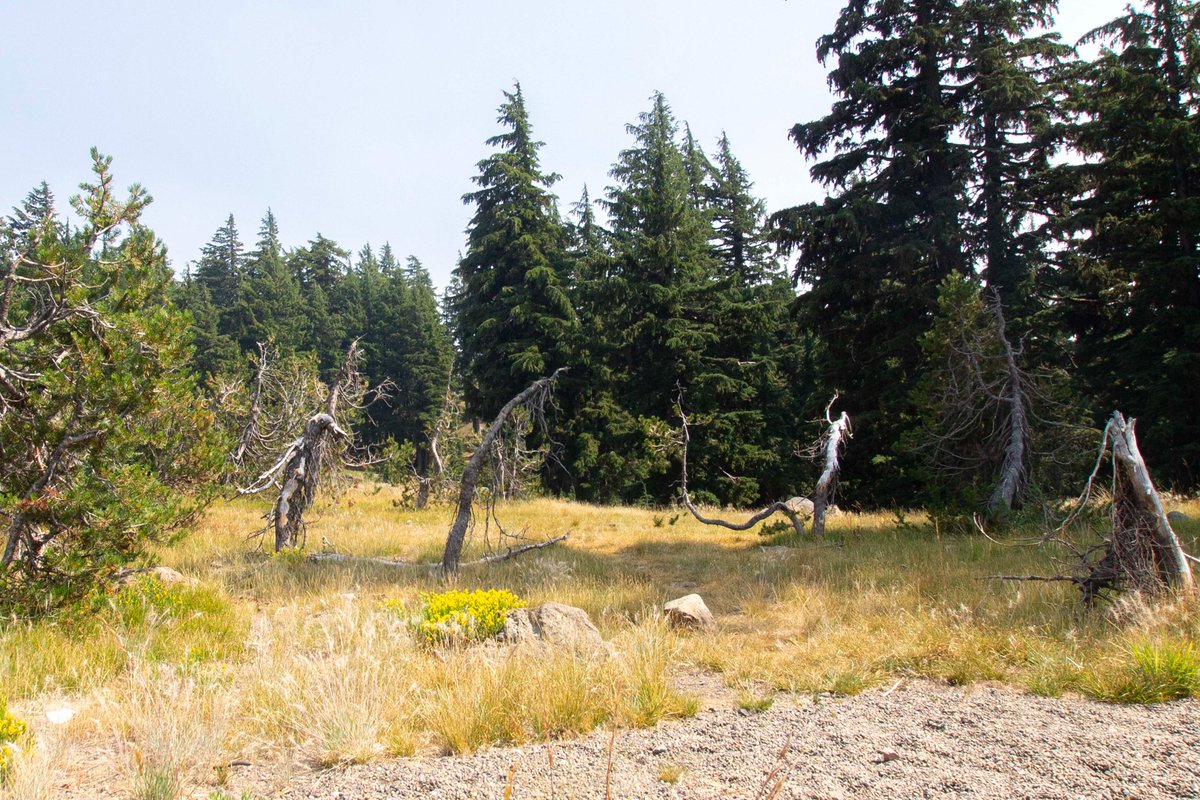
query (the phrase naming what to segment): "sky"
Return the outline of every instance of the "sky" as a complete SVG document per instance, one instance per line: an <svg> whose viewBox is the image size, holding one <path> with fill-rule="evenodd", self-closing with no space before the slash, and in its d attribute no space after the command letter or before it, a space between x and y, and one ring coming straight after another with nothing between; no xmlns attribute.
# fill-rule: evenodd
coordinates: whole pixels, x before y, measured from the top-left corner
<svg viewBox="0 0 1200 800"><path fill-rule="evenodd" d="M463 247L472 209L461 202L498 126L496 108L519 79L545 170L562 174L555 189L564 210L578 199L585 183L594 199L603 195L611 165L632 140L626 130L658 90L710 154L723 131L771 211L822 197L787 133L793 124L825 115L831 102L814 42L833 27L841 3L810 0L608 0L584 4L558 0L453 0L441 4L408 0L209 0L200 3L171 0L4 0L4 40L0 60L0 210L15 206L38 182L47 181L62 205L89 176L89 147L111 155L117 184L142 183L156 199L143 219L166 242L172 266L180 273L232 213L245 243L252 246L266 208L274 210L285 246L298 246L322 233L349 250L390 242L398 255L416 255L444 287ZM1069 42L1120 13L1127 0L1060 0L1059 29Z"/></svg>

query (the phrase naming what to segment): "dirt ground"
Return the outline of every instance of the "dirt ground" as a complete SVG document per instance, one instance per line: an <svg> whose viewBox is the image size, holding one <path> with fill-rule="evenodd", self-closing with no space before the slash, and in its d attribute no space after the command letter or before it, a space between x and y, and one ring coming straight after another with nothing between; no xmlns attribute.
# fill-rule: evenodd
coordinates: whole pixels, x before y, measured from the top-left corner
<svg viewBox="0 0 1200 800"><path fill-rule="evenodd" d="M1200 798L1200 700L1149 706L1114 706L1078 698L1043 699L1000 686L949 687L923 682L906 682L849 698L780 697L770 709L757 713L734 708L728 697L713 693L695 717L644 730L599 731L577 740L486 750L467 757L422 757L391 760L292 778L269 795L295 800L373 800L387 798L777 798ZM252 766L231 776L233 787L255 784Z"/></svg>

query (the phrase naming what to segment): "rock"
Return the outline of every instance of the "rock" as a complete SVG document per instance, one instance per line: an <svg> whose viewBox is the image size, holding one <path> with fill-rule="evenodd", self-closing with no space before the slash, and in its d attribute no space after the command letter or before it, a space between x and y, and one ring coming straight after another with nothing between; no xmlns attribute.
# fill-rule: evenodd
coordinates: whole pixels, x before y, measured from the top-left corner
<svg viewBox="0 0 1200 800"><path fill-rule="evenodd" d="M807 518L812 516L814 512L814 506L813 501L805 497L796 496L789 499L784 504L789 510L801 517Z"/></svg>
<svg viewBox="0 0 1200 800"><path fill-rule="evenodd" d="M1185 523L1190 521L1190 517L1181 511L1174 510L1167 512L1167 520L1173 525L1179 523Z"/></svg>
<svg viewBox="0 0 1200 800"><path fill-rule="evenodd" d="M714 623L713 616L699 594L691 594L665 603L663 610L668 624L673 627L694 629L708 627Z"/></svg>
<svg viewBox="0 0 1200 800"><path fill-rule="evenodd" d="M606 650L606 645L600 633L584 610L564 604L549 602L537 607L511 610L507 612L505 626L499 638L513 644L540 642L579 650L592 651Z"/></svg>
<svg viewBox="0 0 1200 800"><path fill-rule="evenodd" d="M182 584L187 585L194 584L196 581L169 567L160 566L123 570L115 575L115 579L118 586L127 586L147 576L156 578L165 585L171 585Z"/></svg>

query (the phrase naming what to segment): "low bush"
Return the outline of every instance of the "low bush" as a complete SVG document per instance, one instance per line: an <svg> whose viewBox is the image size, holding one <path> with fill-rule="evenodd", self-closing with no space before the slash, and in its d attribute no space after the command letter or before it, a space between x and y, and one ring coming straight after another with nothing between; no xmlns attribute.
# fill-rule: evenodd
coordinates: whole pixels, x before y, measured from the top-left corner
<svg viewBox="0 0 1200 800"><path fill-rule="evenodd" d="M421 608L415 624L415 630L419 638L431 644L478 641L496 636L503 630L509 610L525 607L526 602L511 592L504 590L476 590L471 592L463 591L453 591L421 594Z"/></svg>

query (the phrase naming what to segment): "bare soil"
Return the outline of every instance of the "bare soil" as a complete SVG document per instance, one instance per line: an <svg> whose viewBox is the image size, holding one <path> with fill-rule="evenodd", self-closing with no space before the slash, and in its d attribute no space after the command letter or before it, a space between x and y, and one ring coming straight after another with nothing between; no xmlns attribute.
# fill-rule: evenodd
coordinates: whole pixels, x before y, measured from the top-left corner
<svg viewBox="0 0 1200 800"><path fill-rule="evenodd" d="M399 800L403 798L726 798L1200 798L1200 701L1192 700L1152 706L1111 706L1079 698L1039 698L1002 686L949 687L917 681L845 698L780 697L768 711L753 713L731 707L728 695L713 694L695 717L645 730L598 731L576 740L488 750L464 757L413 757L294 777L278 796L292 800ZM234 786L254 783L252 774L230 775Z"/></svg>

